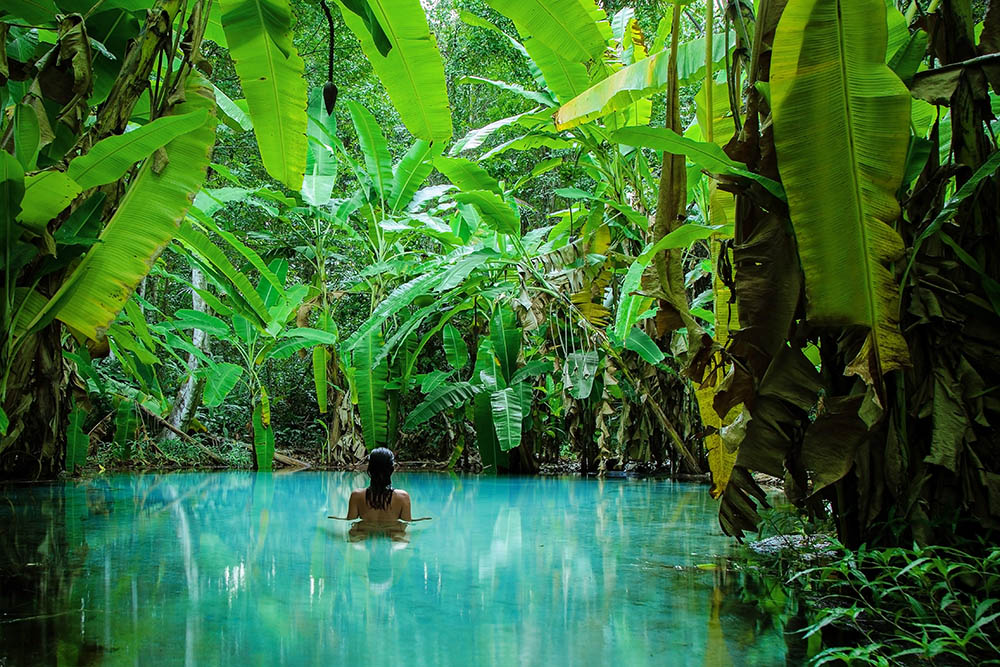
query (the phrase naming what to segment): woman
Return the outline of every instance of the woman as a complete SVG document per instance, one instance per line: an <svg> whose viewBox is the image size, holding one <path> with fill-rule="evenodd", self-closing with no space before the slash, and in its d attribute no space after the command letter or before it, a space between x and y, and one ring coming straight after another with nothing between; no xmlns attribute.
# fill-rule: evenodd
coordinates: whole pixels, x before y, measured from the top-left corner
<svg viewBox="0 0 1000 667"><path fill-rule="evenodd" d="M390 524L399 521L418 521L431 518L412 519L410 496L406 491L392 488L391 477L394 470L394 453L386 448L377 448L370 453L368 459L368 472L370 483L368 488L353 491L350 495L348 513L344 519L349 520L360 519L364 522L383 524Z"/></svg>

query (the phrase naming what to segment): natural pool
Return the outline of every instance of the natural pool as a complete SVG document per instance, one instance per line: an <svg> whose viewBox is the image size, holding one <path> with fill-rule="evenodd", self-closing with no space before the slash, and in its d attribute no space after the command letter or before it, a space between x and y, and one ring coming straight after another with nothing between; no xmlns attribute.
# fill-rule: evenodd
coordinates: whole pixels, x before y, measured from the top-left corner
<svg viewBox="0 0 1000 667"><path fill-rule="evenodd" d="M0 664L68 663L177 664L567 664L772 665L786 662L786 644L777 619L745 599L740 577L723 560L734 546L717 528L716 507L703 486L660 480L479 477L424 473L396 473L393 484L410 492L415 516L432 515L434 520L410 525L404 541L380 534L352 542L347 522L328 520L327 514L345 514L348 490L366 485L364 473L306 471L287 474L211 473L112 475L84 481L0 486Z"/></svg>

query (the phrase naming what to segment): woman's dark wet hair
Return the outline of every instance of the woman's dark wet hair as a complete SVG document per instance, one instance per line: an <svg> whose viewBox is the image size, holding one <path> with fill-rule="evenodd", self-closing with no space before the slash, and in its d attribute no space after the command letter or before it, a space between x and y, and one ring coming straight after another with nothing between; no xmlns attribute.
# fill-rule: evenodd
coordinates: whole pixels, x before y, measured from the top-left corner
<svg viewBox="0 0 1000 667"><path fill-rule="evenodd" d="M393 494L393 489L391 485L391 476L394 470L395 461L393 452L386 448L376 448L368 455L368 473L370 480L370 484L365 494L368 505L374 509L388 510Z"/></svg>

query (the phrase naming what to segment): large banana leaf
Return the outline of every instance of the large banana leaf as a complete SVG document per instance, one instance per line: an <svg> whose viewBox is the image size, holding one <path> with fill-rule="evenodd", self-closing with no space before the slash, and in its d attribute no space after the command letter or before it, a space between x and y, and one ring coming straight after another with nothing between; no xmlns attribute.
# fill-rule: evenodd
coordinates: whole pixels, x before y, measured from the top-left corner
<svg viewBox="0 0 1000 667"><path fill-rule="evenodd" d="M99 237L101 242L93 246L50 301L47 309L66 324L93 339L99 338L114 319L137 284L149 271L153 261L175 235L206 175L210 152L215 140L215 104L209 83L193 74L188 81L185 101L175 106L171 113L182 114L208 109L209 115L202 126L171 141L164 147L169 162L160 169L154 169L153 160L149 158L143 165L114 215Z"/></svg>
<svg viewBox="0 0 1000 667"><path fill-rule="evenodd" d="M131 399L123 398L118 402L115 418L115 432L114 436L115 452L119 459L126 460L131 457L132 446L136 431L139 423L135 404Z"/></svg>
<svg viewBox="0 0 1000 667"><path fill-rule="evenodd" d="M432 142L446 142L453 134L443 65L435 39L429 30L424 10L419 0L368 0L368 5L387 36L391 49L384 55L380 52L360 17L350 11L341 11L344 21L360 41L362 49L387 91L403 122L414 136ZM344 2L338 0L338 4L344 10Z"/></svg>
<svg viewBox="0 0 1000 667"><path fill-rule="evenodd" d="M205 273L214 276L217 282L230 298L230 305L234 305L244 317L253 318L262 326L268 322L270 316L267 308L245 274L235 268L224 252L220 249L204 234L193 228L190 223L184 223L178 233L178 239L188 252L190 261L197 261Z"/></svg>
<svg viewBox="0 0 1000 667"><path fill-rule="evenodd" d="M376 307L369 318L343 343L345 351L357 348L361 342L369 340L371 334L379 330L385 320L413 302L417 297L428 295L433 288L443 277L440 273L430 272L414 279L396 288L380 303Z"/></svg>
<svg viewBox="0 0 1000 667"><path fill-rule="evenodd" d="M908 365L908 349L899 329L898 288L890 266L904 255L904 243L892 227L900 213L895 194L902 181L909 138L910 97L905 86L885 63L886 33L884 0L802 0L788 4L777 28L771 65L772 108L778 165L786 191L805 282L808 320L819 326L865 325L871 331L861 352L848 369L872 383L884 373Z"/></svg>
<svg viewBox="0 0 1000 667"><path fill-rule="evenodd" d="M526 99L540 104L546 107L551 107L555 106L555 101L549 93L530 90L518 84L476 76L464 76L457 80L456 84L463 85L472 85L481 84L493 86L502 90L506 90Z"/></svg>
<svg viewBox="0 0 1000 667"><path fill-rule="evenodd" d="M464 158L459 158L436 156L433 162L435 168L443 174L460 189L464 191L486 190L499 195L503 195L503 190L498 181L479 165Z"/></svg>
<svg viewBox="0 0 1000 667"><path fill-rule="evenodd" d="M521 441L524 407L522 403L522 395L519 387L509 387L492 392L490 396L490 403L492 408L493 420L499 446L502 451L508 451L520 445Z"/></svg>
<svg viewBox="0 0 1000 667"><path fill-rule="evenodd" d="M66 173L84 190L118 180L138 161L147 157L155 150L182 135L204 125L209 114L206 109L185 114L163 116L133 131L108 137L95 144L88 152L72 160Z"/></svg>
<svg viewBox="0 0 1000 667"><path fill-rule="evenodd" d="M582 93L588 88L590 81L586 66L579 61L575 61L563 56L560 52L549 48L545 43L536 38L528 38L524 44L525 48L529 53L531 58L542 74L548 90L552 91L559 102L564 103Z"/></svg>
<svg viewBox="0 0 1000 667"><path fill-rule="evenodd" d="M575 62L600 61L611 35L611 29L602 10L589 0L520 0L513 2L506 0L487 0L488 5L513 20L520 33L533 36L551 50L562 55L565 59Z"/></svg>
<svg viewBox="0 0 1000 667"><path fill-rule="evenodd" d="M89 435L83 429L87 414L86 410L73 399L72 408L68 416L66 462L66 470L71 474L85 465L90 443Z"/></svg>
<svg viewBox="0 0 1000 667"><path fill-rule="evenodd" d="M731 158L716 143L698 141L682 136L667 128L647 127L629 127L613 132L610 138L614 142L634 146L639 146L686 156L690 160L703 169L714 174L737 176L756 181L776 197L784 200L785 194L781 185L766 177L749 170L746 165Z"/></svg>
<svg viewBox="0 0 1000 667"><path fill-rule="evenodd" d="M479 190L474 190L455 194L455 202L475 206L488 226L498 233L519 237L521 232L521 224L519 215L501 196L489 191Z"/></svg>
<svg viewBox="0 0 1000 667"><path fill-rule="evenodd" d="M453 408L465 403L479 393L481 388L466 382L457 382L442 385L433 389L426 397L408 416L405 423L405 429L412 429L445 410Z"/></svg>
<svg viewBox="0 0 1000 667"><path fill-rule="evenodd" d="M371 178L378 193L383 197L389 197L393 174L391 158L386 140L375 118L367 108L353 101L348 101L347 105L355 127L369 177Z"/></svg>
<svg viewBox="0 0 1000 667"><path fill-rule="evenodd" d="M203 397L203 403L205 407L219 407L225 399L236 386L243 373L243 368L239 365L228 363L216 363L209 371L206 379Z"/></svg>
<svg viewBox="0 0 1000 667"><path fill-rule="evenodd" d="M419 138L403 156L393 170L393 180L387 204L389 209L393 212L397 212L407 205L412 199L417 190L430 174L434 167L430 158L441 152L443 145L439 144L435 145Z"/></svg>
<svg viewBox="0 0 1000 667"><path fill-rule="evenodd" d="M353 355L359 412L361 417L364 440L369 450L385 445L387 441L388 426L386 386L388 369L386 363L371 364L381 347L381 334L374 332L365 336L354 350Z"/></svg>
<svg viewBox="0 0 1000 667"><path fill-rule="evenodd" d="M275 436L273 428L270 424L269 411L266 394L262 389L260 402L256 403L252 416L252 421L254 437L254 453L258 471L271 471L273 464L273 459L275 448Z"/></svg>
<svg viewBox="0 0 1000 667"><path fill-rule="evenodd" d="M471 130L461 139L454 143L449 152L449 156L454 156L462 152L472 150L482 145L493 133L502 128L515 123L523 117L538 111L537 106L536 108L525 112L504 118L498 120L476 129Z"/></svg>
<svg viewBox="0 0 1000 667"><path fill-rule="evenodd" d="M321 414L326 414L328 407L328 383L327 368L330 357L329 351L324 346L318 346L314 348L312 358L314 383L317 395L317 403Z"/></svg>
<svg viewBox="0 0 1000 667"><path fill-rule="evenodd" d="M521 349L522 331L517 325L517 319L512 309L505 306L500 306L495 309L490 322L490 340L506 384L510 382L517 369L517 359Z"/></svg>
<svg viewBox="0 0 1000 667"><path fill-rule="evenodd" d="M468 364L468 348L461 334L458 329L449 323L444 326L442 332L442 340L446 359L451 367L459 371Z"/></svg>
<svg viewBox="0 0 1000 667"><path fill-rule="evenodd" d="M317 88L310 95L307 126L308 146L305 174L301 190L303 198L306 202L315 206L326 204L329 200L336 180L338 161L333 146L333 139L336 135L336 118L334 114L327 114L324 104L321 89Z"/></svg>
<svg viewBox="0 0 1000 667"><path fill-rule="evenodd" d="M557 129L564 130L627 108L636 102L664 88L667 82L669 51L662 51L620 70L592 86L563 105L556 113L555 120Z"/></svg>
<svg viewBox="0 0 1000 667"><path fill-rule="evenodd" d="M304 77L304 63L292 42L292 14L287 0L221 0L223 27L250 112L263 163L269 174L292 190L301 189L306 166L307 148L307 87Z"/></svg>

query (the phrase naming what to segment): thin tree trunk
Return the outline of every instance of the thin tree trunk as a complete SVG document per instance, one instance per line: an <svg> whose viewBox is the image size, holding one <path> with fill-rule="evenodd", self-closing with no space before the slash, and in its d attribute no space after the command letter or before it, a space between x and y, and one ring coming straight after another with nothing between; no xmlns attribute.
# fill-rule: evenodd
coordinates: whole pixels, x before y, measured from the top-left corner
<svg viewBox="0 0 1000 667"><path fill-rule="evenodd" d="M171 412L166 421L175 429L182 432L186 431L200 402L205 380L196 376L200 363L198 357L189 353L187 362L188 368L188 376L177 392ZM192 336L193 345L204 352L208 353L209 343L209 338L204 330L194 329ZM205 289L206 285L204 276L198 268L192 267L191 275L193 286L198 289ZM191 290L193 309L200 312L208 313L208 306L195 290ZM173 438L174 434L170 429L164 428L159 436L161 440Z"/></svg>

